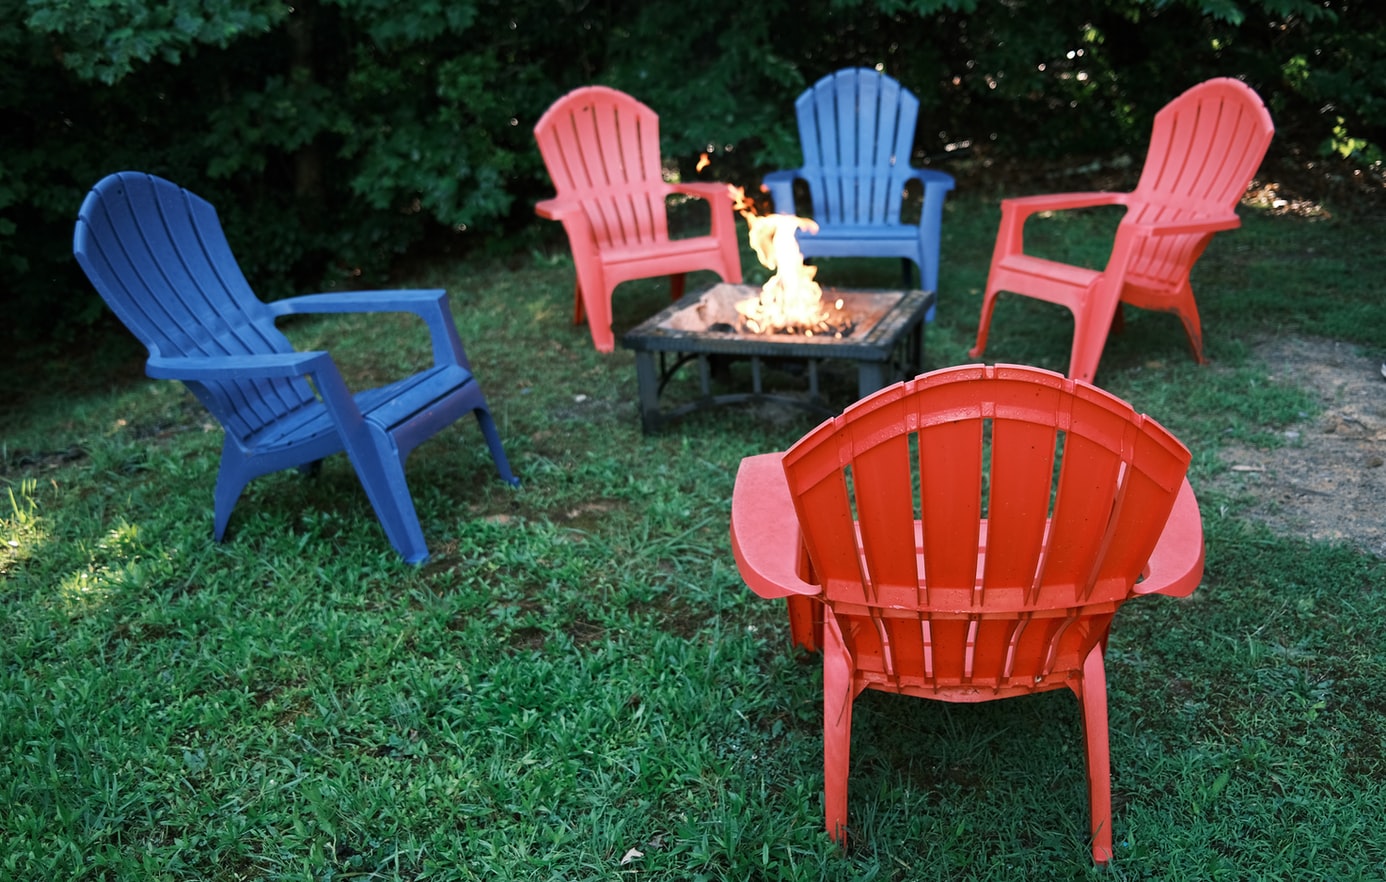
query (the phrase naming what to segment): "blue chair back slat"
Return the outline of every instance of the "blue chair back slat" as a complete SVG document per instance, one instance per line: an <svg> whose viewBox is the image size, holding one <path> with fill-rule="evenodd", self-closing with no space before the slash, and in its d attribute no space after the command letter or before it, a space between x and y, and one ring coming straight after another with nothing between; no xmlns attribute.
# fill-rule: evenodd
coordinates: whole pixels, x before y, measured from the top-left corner
<svg viewBox="0 0 1386 882"><path fill-rule="evenodd" d="M885 219L884 195L889 183L889 173L893 143L889 129L897 115L889 105L880 78L857 78L853 88L855 101L847 101L845 95L840 97L840 132L855 139L855 153L851 167L855 171L856 195L849 222L870 223ZM855 116L855 125L843 125L850 123L847 114Z"/></svg>
<svg viewBox="0 0 1386 882"><path fill-rule="evenodd" d="M878 143L883 151L888 150L888 156L878 156L878 167L889 168L890 172L884 187L878 190L879 205L874 216L891 225L900 223L900 210L903 203L901 196L908 174L916 129L919 100L893 80L883 81L886 91L895 93L883 95L882 106L890 108L894 111L889 128L883 128L878 136Z"/></svg>

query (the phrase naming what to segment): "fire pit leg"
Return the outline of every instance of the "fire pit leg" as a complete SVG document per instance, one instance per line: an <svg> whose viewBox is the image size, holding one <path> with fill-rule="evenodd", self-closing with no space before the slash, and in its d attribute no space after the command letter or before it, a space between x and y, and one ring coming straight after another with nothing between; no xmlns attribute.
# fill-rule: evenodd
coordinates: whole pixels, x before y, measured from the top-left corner
<svg viewBox="0 0 1386 882"><path fill-rule="evenodd" d="M908 379L923 371L924 331L924 323L915 323L905 342L906 358L904 374L904 379ZM932 321L932 316L926 313L925 321ZM934 307L930 305L930 312Z"/></svg>
<svg viewBox="0 0 1386 882"><path fill-rule="evenodd" d="M858 397L863 398L881 389L886 385L885 381L884 362L868 362L864 361L859 363L858 373L859 377L859 388Z"/></svg>
<svg viewBox="0 0 1386 882"><path fill-rule="evenodd" d="M923 370L923 322L916 321L894 351L889 354L886 361L862 361L858 362L859 398L863 398L877 391L897 379L909 379Z"/></svg>
<svg viewBox="0 0 1386 882"><path fill-rule="evenodd" d="M637 378L639 408L643 433L650 434L657 430L660 422L658 401L659 381L654 360L654 353L649 351L641 351L636 353L635 359Z"/></svg>

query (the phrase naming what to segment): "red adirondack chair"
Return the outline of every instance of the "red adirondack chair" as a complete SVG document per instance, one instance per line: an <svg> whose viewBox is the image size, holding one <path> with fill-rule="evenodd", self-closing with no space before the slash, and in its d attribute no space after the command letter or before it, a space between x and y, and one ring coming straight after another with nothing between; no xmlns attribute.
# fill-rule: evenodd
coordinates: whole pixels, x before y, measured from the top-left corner
<svg viewBox="0 0 1386 882"><path fill-rule="evenodd" d="M686 272L709 269L730 284L742 281L737 231L728 185L705 182L670 184L662 179L657 114L633 97L608 87L592 86L575 89L555 102L535 124L535 138L558 195L535 205L538 216L562 222L569 241L577 276L574 325L586 315L595 347L602 352L613 351L612 292L623 281L670 275L673 300L682 296ZM674 194L692 195L709 202L711 222L709 235L670 238L665 199Z"/></svg>
<svg viewBox="0 0 1386 882"><path fill-rule="evenodd" d="M1074 312L1075 328L1068 376L1092 382L1111 326L1120 319L1120 304L1177 313L1187 333L1197 362L1204 363L1202 329L1190 281L1190 272L1216 232L1240 225L1235 209L1262 161L1273 134L1273 124L1259 96L1243 82L1221 77L1190 88L1156 115L1146 161L1136 188L1131 193L1095 192L1048 195L1003 200L1001 221L984 296L973 359L982 356L997 294L1004 290L1062 305ZM1126 206L1107 265L1100 271L1061 263L1025 254L1023 236L1025 221L1036 213L1112 205Z"/></svg>
<svg viewBox="0 0 1386 882"><path fill-rule="evenodd" d="M866 688L947 701L976 702L1065 688L1077 694L1084 721L1094 861L1105 862L1112 856L1109 757L1104 654L1112 618L1123 601L1140 594L1189 595L1203 571L1202 523L1198 505L1185 475L1190 452L1161 426L1103 390L1034 367L971 365L944 369L882 389L812 431L787 451L744 458L734 485L731 521L732 546L742 578L759 596L789 598L793 642L823 652L826 829L836 840L845 837L852 702Z"/></svg>

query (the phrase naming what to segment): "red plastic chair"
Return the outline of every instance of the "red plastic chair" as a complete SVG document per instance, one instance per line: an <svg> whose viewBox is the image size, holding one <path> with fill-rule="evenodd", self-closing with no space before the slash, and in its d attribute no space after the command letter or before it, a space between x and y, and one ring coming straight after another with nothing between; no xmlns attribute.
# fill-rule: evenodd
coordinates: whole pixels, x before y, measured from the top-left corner
<svg viewBox="0 0 1386 882"><path fill-rule="evenodd" d="M1204 363L1201 326L1189 274L1216 231L1236 228L1240 223L1235 210L1264 157L1274 131L1270 117L1257 93L1238 80L1218 77L1189 89L1157 113L1142 175L1132 193L1088 192L1006 199L983 300L976 344L969 354L978 359L985 348L996 295L1003 290L1066 306L1075 314L1075 330L1068 376L1092 382L1111 326L1120 319L1120 304L1177 313L1185 328L1197 362ZM1024 252L1023 231L1026 219L1037 213L1111 205L1126 206L1106 268L1098 271L1030 256Z"/></svg>
<svg viewBox="0 0 1386 882"><path fill-rule="evenodd" d="M574 325L586 314L595 348L605 353L615 349L611 326L613 289L623 281L670 275L673 300L682 297L686 272L709 269L730 284L742 281L737 229L727 184L703 182L670 185L662 179L657 115L647 106L620 91L598 85L573 90L553 104L534 126L535 137L558 196L536 204L537 215L562 222L568 237L577 275ZM674 194L692 195L710 203L710 235L670 238L665 199Z"/></svg>
<svg viewBox="0 0 1386 882"><path fill-rule="evenodd" d="M1107 392L1034 367L970 365L945 369L885 388L816 428L786 452L744 458L734 486L730 535L741 576L760 597L790 599L792 641L823 652L826 830L840 842L846 834L851 711L854 698L867 688L954 702L976 702L1065 688L1077 694L1085 723L1093 860L1104 864L1112 855L1108 729L1103 655L1113 615L1124 600L1139 594L1188 595L1202 579L1203 545L1200 510L1185 475L1190 452L1163 428Z"/></svg>

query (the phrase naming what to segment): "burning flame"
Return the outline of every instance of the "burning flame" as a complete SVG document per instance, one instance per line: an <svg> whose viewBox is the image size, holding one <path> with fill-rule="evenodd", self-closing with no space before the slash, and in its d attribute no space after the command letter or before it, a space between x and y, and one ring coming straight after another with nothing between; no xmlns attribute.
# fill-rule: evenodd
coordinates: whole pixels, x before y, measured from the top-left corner
<svg viewBox="0 0 1386 882"><path fill-rule="evenodd" d="M787 214L757 215L753 200L746 199L743 188L728 186L735 208L747 222L750 243L761 263L775 274L762 286L761 295L738 302L736 308L746 329L757 334L782 333L812 336L816 333L835 333L841 337L844 322L834 323L830 310L823 305L821 287L814 280L818 268L805 265L795 235L797 230L818 232L818 225L812 220ZM840 298L834 305L835 310L841 310L843 302Z"/></svg>
<svg viewBox="0 0 1386 882"><path fill-rule="evenodd" d="M694 170L700 173L712 163L707 152L702 152Z"/></svg>

